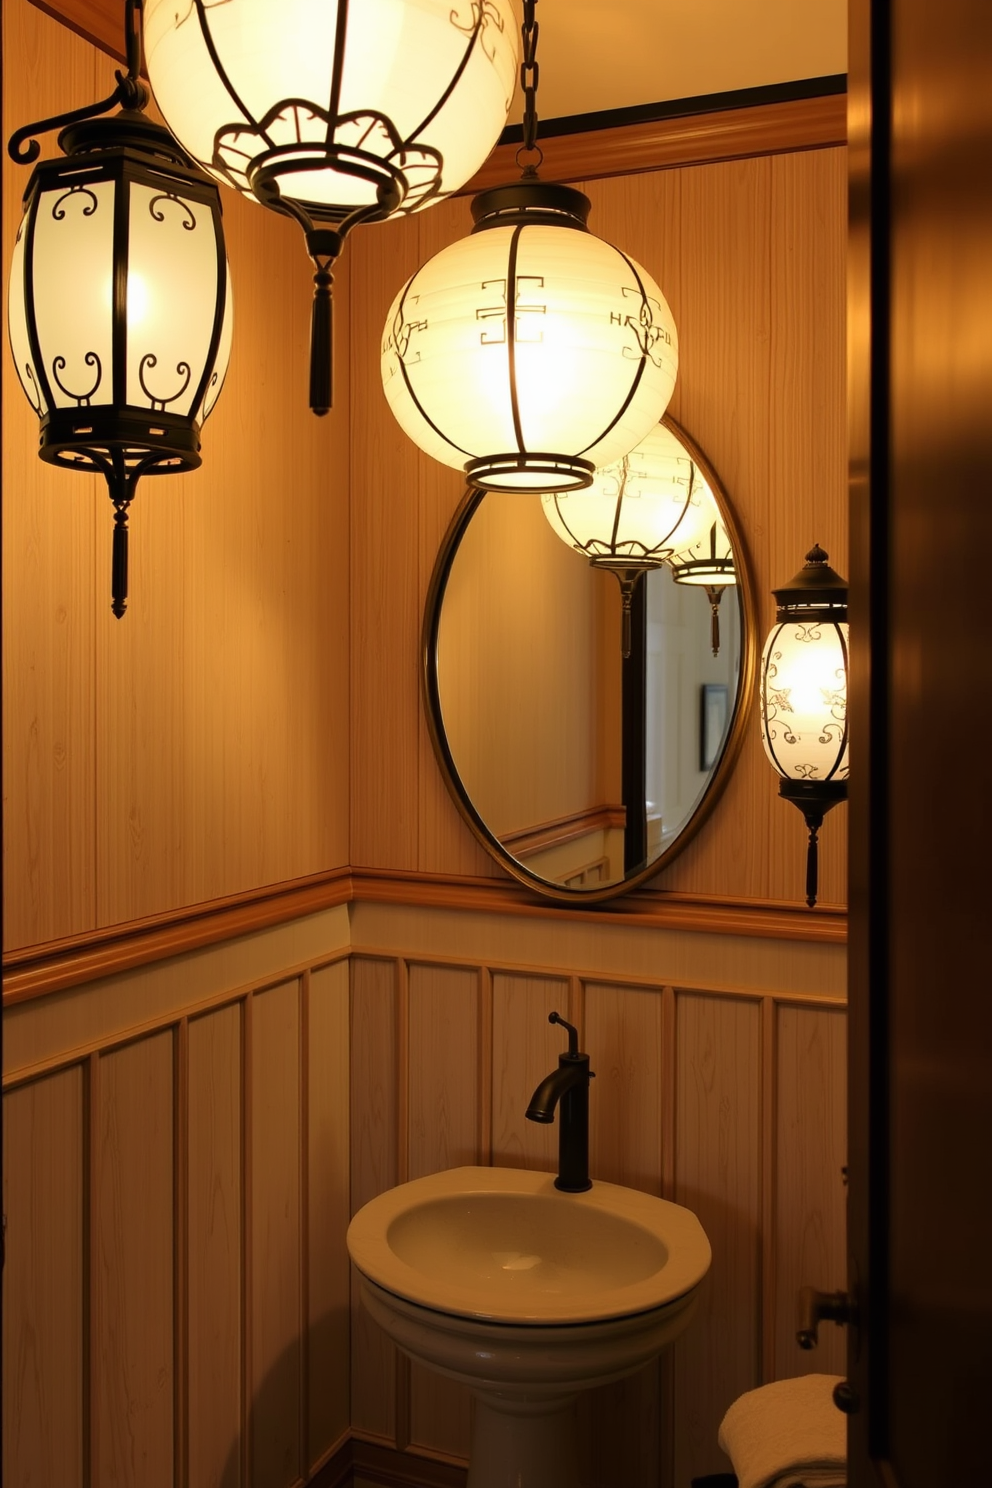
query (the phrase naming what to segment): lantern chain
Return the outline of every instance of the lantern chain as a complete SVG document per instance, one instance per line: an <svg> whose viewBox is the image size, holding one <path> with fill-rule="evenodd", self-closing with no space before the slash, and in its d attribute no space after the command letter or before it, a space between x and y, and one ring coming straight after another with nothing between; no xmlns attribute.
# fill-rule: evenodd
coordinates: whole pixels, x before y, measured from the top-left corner
<svg viewBox="0 0 992 1488"><path fill-rule="evenodd" d="M523 127L523 142L516 155L517 165L521 164L521 155L536 154L538 158L522 168L525 179L535 177L543 160L543 153L536 142L538 123L536 98L539 81L539 66L536 55L539 32L539 24L535 17L536 0L524 0L522 29L523 54L520 69L520 85L524 100Z"/></svg>

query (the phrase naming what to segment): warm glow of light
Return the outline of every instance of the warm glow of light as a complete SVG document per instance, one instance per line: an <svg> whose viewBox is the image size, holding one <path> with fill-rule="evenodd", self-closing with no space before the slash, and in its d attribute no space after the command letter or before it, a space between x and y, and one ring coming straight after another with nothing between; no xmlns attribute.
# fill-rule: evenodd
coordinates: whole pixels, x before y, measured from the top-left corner
<svg viewBox="0 0 992 1488"><path fill-rule="evenodd" d="M328 135L326 110L335 107L331 144L389 162L402 171L409 189L403 211L427 205L461 186L485 161L505 122L517 71L517 24L509 0L364 0L344 7L317 0L240 0L236 3L178 7L169 0L144 0L144 53L155 98L173 134L216 179L249 194L253 163L266 151L284 152L283 162L303 161L308 168L282 177L284 194L312 204L351 207L376 201L376 182L335 169L323 151ZM339 78L334 65L343 39L343 60Z"/></svg>
<svg viewBox="0 0 992 1488"><path fill-rule="evenodd" d="M783 622L774 627L766 643L761 664L761 706L762 738L767 756L775 769L787 779L839 780L848 778L847 717L847 623L808 619Z"/></svg>
<svg viewBox="0 0 992 1488"><path fill-rule="evenodd" d="M564 225L492 226L448 246L423 265L392 302L383 334L382 373L386 397L395 416L412 441L438 461L462 470L471 460L538 453L608 466L621 459L658 424L674 388L678 356L676 325L660 290L649 274L596 235ZM505 486L536 491L555 489L554 481L527 468L506 477ZM514 282L509 281L511 251L516 253Z"/></svg>
<svg viewBox="0 0 992 1488"><path fill-rule="evenodd" d="M659 423L638 445L614 465L596 471L592 486L584 490L542 496L543 511L558 538L587 557L624 557L635 560L656 559L659 565L671 551L672 534L679 529L690 502L693 461L675 433Z"/></svg>
<svg viewBox="0 0 992 1488"><path fill-rule="evenodd" d="M141 276L132 271L128 276L127 291L127 314L129 331L140 326L148 316L149 306L149 294L148 287Z"/></svg>

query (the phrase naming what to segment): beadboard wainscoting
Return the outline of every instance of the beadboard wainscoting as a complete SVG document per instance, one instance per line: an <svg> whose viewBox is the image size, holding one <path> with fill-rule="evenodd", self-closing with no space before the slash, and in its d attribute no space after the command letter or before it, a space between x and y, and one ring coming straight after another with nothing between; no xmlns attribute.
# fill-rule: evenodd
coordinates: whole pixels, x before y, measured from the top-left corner
<svg viewBox="0 0 992 1488"><path fill-rule="evenodd" d="M230 1488L307 1482L349 1434L349 1310L347 1257L349 1104L347 910L341 910L13 1007L6 1012L3 1136L3 1207L8 1221L3 1314L3 1482L26 1485Z"/></svg>
<svg viewBox="0 0 992 1488"><path fill-rule="evenodd" d="M622 1482L684 1488L692 1474L724 1467L715 1428L733 1396L767 1378L842 1367L841 1334L828 1329L812 1361L793 1342L794 1293L802 1283L837 1288L844 1279L844 948L840 944L628 927L611 917L523 917L360 901L9 1007L4 1055L4 1210L8 1218L4 1319L4 1481L204 1488L455 1482L467 1449L470 1405L457 1387L405 1361L365 1318L351 1291L344 1239L349 1212L388 1185L445 1167L478 1162L554 1168L557 1132L523 1120L528 1094L555 1062L562 1039L546 1022L552 1007L578 1022L594 1065L591 1134L593 1174L674 1198L696 1210L713 1244L714 1264L694 1325L661 1364L602 1392L581 1416L589 1488Z"/></svg>

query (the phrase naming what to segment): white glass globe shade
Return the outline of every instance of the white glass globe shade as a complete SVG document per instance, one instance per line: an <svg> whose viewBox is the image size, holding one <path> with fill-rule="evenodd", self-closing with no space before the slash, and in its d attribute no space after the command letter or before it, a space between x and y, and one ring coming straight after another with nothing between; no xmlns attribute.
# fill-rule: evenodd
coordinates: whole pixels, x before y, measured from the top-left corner
<svg viewBox="0 0 992 1488"><path fill-rule="evenodd" d="M763 652L760 671L760 702L762 739L769 761L784 779L818 782L847 780L848 772L847 691L848 653L848 627L847 622L805 617L781 621L772 628Z"/></svg>
<svg viewBox="0 0 992 1488"><path fill-rule="evenodd" d="M592 485L587 489L541 496L544 513L557 537L591 560L616 561L634 565L659 566L671 552L671 541L689 506L693 461L675 434L663 424L658 424L638 445L615 464L595 472Z"/></svg>
<svg viewBox="0 0 992 1488"><path fill-rule="evenodd" d="M472 234L437 253L400 289L386 320L381 367L386 398L397 420L414 443L441 463L465 470L470 481L482 489L543 492L588 487L595 469L618 461L647 435L667 408L677 372L677 332L669 309L655 281L630 258L584 228L589 201L571 188L533 184L538 207L512 210L514 199L527 197L527 185L487 192L472 205L478 223ZM542 211L542 205L560 198L565 207ZM509 198L509 210L501 211L499 197Z"/></svg>
<svg viewBox="0 0 992 1488"><path fill-rule="evenodd" d="M301 203L315 221L334 221L356 209L389 200L389 210L416 210L459 188L487 158L503 126L514 88L517 60L517 27L509 0L352 0L352 4L315 0L144 0L144 53L155 99L177 140L216 180L263 197L267 182L286 198Z"/></svg>

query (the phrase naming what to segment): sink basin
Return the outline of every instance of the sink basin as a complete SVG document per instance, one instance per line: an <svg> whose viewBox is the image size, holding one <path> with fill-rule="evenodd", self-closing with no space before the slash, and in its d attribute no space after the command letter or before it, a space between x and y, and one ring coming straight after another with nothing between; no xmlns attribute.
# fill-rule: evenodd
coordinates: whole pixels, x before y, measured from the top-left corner
<svg viewBox="0 0 992 1488"><path fill-rule="evenodd" d="M599 1181L582 1193L560 1192L551 1174L503 1168L463 1167L417 1179L379 1195L356 1214L348 1231L348 1247L359 1274L363 1307L404 1352L431 1368L470 1387L475 1397L468 1488L573 1488L578 1479L573 1408L578 1393L635 1372L669 1346L690 1322L700 1284L710 1265L710 1246L692 1212L648 1194Z"/></svg>
<svg viewBox="0 0 992 1488"><path fill-rule="evenodd" d="M643 1312L685 1295L697 1285L710 1265L710 1246L698 1221L689 1210L638 1191L598 1181L584 1194L565 1194L555 1189L552 1175L506 1168L464 1167L435 1174L389 1190L369 1203L353 1220L347 1240L358 1270L384 1288L419 1305L462 1316L519 1324L592 1322Z"/></svg>

